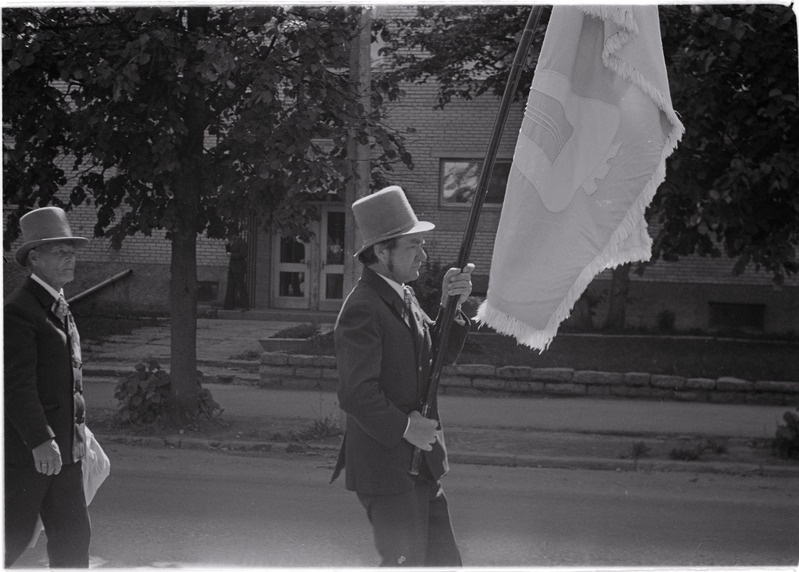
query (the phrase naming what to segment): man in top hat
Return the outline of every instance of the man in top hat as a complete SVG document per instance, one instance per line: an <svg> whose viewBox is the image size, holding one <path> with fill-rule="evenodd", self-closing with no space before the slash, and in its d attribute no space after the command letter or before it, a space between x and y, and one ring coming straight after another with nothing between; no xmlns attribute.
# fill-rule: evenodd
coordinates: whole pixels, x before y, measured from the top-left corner
<svg viewBox="0 0 799 572"><path fill-rule="evenodd" d="M4 302L4 342L5 360L4 397L5 473L5 567L11 566L30 543L39 514L45 528L50 567L88 567L88 554L91 532L83 485L81 465L85 454L85 406L82 392L80 341L63 295L63 286L74 278L75 251L87 243L88 239L73 236L65 212L58 207L45 207L28 212L20 220L23 242L15 254L16 262L30 269L30 276Z"/></svg>
<svg viewBox="0 0 799 572"><path fill-rule="evenodd" d="M334 330L339 381L338 392L340 406L347 414L345 435L331 482L346 468L345 488L354 491L367 513L383 566L461 566L461 559L450 522L447 501L439 481L448 470L447 454L436 405L427 419L419 411L427 395L432 358L432 347L438 332L437 323L426 315L406 283L418 279L421 265L425 262L424 233L434 229L434 224L418 220L400 187L392 186L352 203L353 214L364 240L356 255L364 266L362 276L342 306ZM460 305L471 293L472 264L463 269L450 268L443 277L441 304L445 305L450 296L458 296ZM452 363L460 352L469 328L469 319L459 309L444 357ZM409 474L414 447L424 450L419 475Z"/></svg>

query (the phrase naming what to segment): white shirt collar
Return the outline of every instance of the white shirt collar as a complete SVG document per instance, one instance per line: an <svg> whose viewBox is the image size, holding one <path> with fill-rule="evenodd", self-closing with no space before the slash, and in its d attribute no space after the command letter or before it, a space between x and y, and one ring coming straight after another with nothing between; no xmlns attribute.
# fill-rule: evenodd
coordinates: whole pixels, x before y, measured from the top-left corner
<svg viewBox="0 0 799 572"><path fill-rule="evenodd" d="M380 277L384 279L393 290L398 294L400 298L404 300L404 285L397 282L383 275L378 272L376 272Z"/></svg>
<svg viewBox="0 0 799 572"><path fill-rule="evenodd" d="M56 300L59 296L63 296L63 289L57 291L43 280L35 274L31 273L31 278L45 288Z"/></svg>

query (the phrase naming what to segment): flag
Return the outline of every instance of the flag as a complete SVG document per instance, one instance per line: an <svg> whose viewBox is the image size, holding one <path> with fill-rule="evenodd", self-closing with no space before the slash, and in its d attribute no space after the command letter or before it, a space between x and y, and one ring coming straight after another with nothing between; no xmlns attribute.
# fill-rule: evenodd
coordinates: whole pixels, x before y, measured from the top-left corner
<svg viewBox="0 0 799 572"><path fill-rule="evenodd" d="M643 213L665 177L665 162L681 137L684 129L671 104L656 5L579 7L562 5L553 7L515 149L493 253L486 301L478 308L477 320L531 348L545 350L592 279L605 268L651 258L651 243Z"/></svg>

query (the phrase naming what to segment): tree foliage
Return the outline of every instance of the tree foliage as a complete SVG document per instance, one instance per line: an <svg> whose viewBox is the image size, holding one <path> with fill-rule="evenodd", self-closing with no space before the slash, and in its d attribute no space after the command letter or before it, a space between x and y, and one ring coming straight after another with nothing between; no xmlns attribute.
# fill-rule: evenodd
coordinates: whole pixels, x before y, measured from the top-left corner
<svg viewBox="0 0 799 572"><path fill-rule="evenodd" d="M699 6L671 5L659 7L663 42L673 102L687 130L668 163L666 182L659 190L646 216L660 228L653 249L653 259L675 260L684 255L727 256L735 260L734 272L740 273L748 266L768 272L778 284L799 269L795 250L799 242L799 148L799 122L796 19L790 7L777 5L705 5ZM530 7L514 6L448 6L420 7L414 17L406 19L393 29L386 51L395 58L397 75L408 82L439 81L439 107L456 97L468 99L485 93L502 94L516 45ZM518 99L526 99L538 50L533 48L528 60L528 75L520 80ZM543 22L537 31L533 46L540 46L546 28Z"/></svg>
<svg viewBox="0 0 799 572"><path fill-rule="evenodd" d="M799 117L796 19L790 7L771 5L675 6L662 9L663 37L674 102L687 129L682 142L669 163L666 182L653 201L654 218L664 226L655 241L654 256L670 260L695 252L701 255L726 256L736 260L734 272L739 273L749 264L769 272L777 283L799 270L796 253L799 237Z"/></svg>
<svg viewBox="0 0 799 572"><path fill-rule="evenodd" d="M396 99L400 92L389 80L375 82L370 107L362 104L348 70L350 42L358 34L359 8L273 5L236 7L22 8L3 10L4 204L18 205L8 219L5 248L19 235L19 217L32 208L55 203L68 209L87 202L97 210L96 236L106 236L117 249L127 236L163 229L171 241L169 300L171 319L171 398L176 420L196 412L200 396L196 382L196 327L197 305L196 240L200 232L219 239L252 215L289 235L309 238L308 220L316 215L312 201L342 191L354 174L347 151L349 141L373 145L373 185L396 161L412 164L399 134L383 125L383 102Z"/></svg>
<svg viewBox="0 0 799 572"><path fill-rule="evenodd" d="M247 213L258 212L267 220L298 234L306 233L307 200L342 190L350 171L345 151L349 130L362 142L373 136L379 151L375 164L378 173L400 159L411 162L399 134L384 127L379 104L369 115L353 96L347 69L349 41L356 32L358 10L339 7L254 6L209 8L83 8L5 9L3 25L4 201L20 204L19 215L40 204L78 205L87 202L97 207L96 236L108 236L118 248L126 235L180 227L184 213L175 197L178 180L185 176L187 163L199 171L196 220L190 220L194 230L216 237L225 236L225 225ZM217 140L213 144L190 142L190 121ZM376 101L396 99L398 89L382 81L373 95ZM6 245L17 236L17 216L10 216ZM68 181L74 185L67 200L56 194ZM65 152L70 163L62 167L57 160Z"/></svg>

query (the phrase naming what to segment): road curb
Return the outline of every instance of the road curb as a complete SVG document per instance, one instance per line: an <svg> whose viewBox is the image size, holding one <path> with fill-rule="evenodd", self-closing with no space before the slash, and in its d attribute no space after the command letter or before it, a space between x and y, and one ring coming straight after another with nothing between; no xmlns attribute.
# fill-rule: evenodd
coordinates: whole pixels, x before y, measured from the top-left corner
<svg viewBox="0 0 799 572"><path fill-rule="evenodd" d="M674 472L720 474L743 476L757 476L783 478L799 478L799 467L760 465L741 463L728 463L611 459L579 457L557 457L470 452L466 453L451 452L448 456L451 463L490 466L551 469L573 469L627 472ZM289 458L301 454L335 454L338 449L338 445L314 444L291 442L240 441L203 439L179 435L157 436L115 435L95 433L100 443L114 443L133 446L174 449L203 450L212 452L255 453Z"/></svg>

